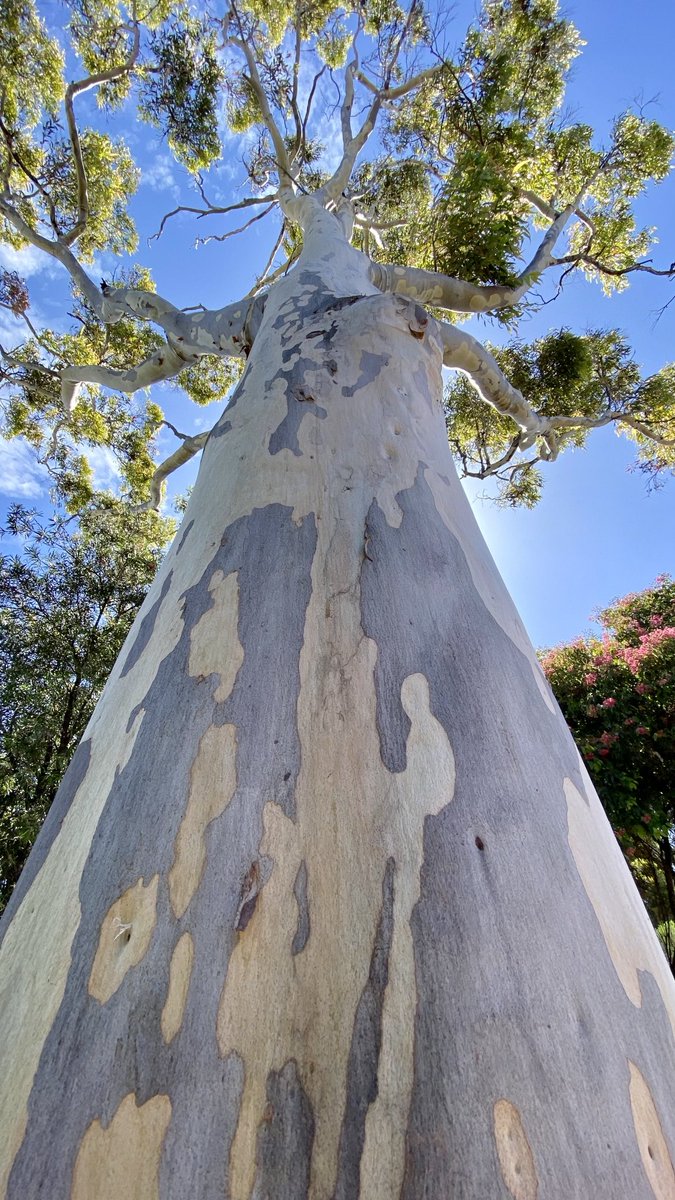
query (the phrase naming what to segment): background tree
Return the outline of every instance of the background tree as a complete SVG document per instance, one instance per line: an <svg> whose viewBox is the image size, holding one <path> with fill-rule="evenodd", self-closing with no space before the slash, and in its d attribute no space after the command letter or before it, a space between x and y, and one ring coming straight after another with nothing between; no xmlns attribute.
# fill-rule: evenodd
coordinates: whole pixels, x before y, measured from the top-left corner
<svg viewBox="0 0 675 1200"><path fill-rule="evenodd" d="M580 38L552 0L488 2L456 52L442 23L420 5L236 4L198 19L186 8L73 3L65 86L62 51L27 0L18 0L2 28L1 233L13 246L30 246L66 269L77 305L73 332L36 330L20 279L5 280L4 302L29 329L25 346L3 350L9 431L29 437L77 508L88 492L79 446L101 442L121 458L131 498L155 508L168 471L205 450L183 526L130 633L4 916L0 993L9 1050L0 1087L1 1185L7 1197L218 1196L405 1197L563 1194L646 1197L675 1190L674 983L601 808L452 472L440 399L442 363L468 377L478 421L485 405L510 424L485 434L449 420L456 452L487 474L506 468L508 487L566 444L609 422L637 437L659 468L673 460L669 373L641 381L613 332L510 348L516 381L460 323L473 313L516 322L539 280L580 270L614 287L636 271L671 275L647 260L651 234L637 225L632 202L668 172L672 137L639 113L619 116L606 146L563 114L564 84ZM95 255L135 250L129 203L138 176L128 147L97 120L79 124L93 88L108 113L133 103L190 172L205 172L220 151L219 104L242 144L250 195L213 206L206 175L196 175L202 221L237 211L277 222L267 265L247 295L220 308L177 307L127 260L127 275L95 282ZM198 398L225 391L245 361L241 382L209 435L190 437L153 473L148 446L164 415L137 394L172 377ZM328 162L319 134L332 103L338 161Z"/></svg>
<svg viewBox="0 0 675 1200"><path fill-rule="evenodd" d="M675 842L675 583L665 575L643 592L626 596L597 615L604 633L599 637L586 637L547 652L541 662L586 762L608 816L653 921L661 937L672 969L675 965L675 876L673 870L673 849Z"/></svg>
<svg viewBox="0 0 675 1200"><path fill-rule="evenodd" d="M21 554L0 555L0 907L4 907L113 666L159 562L160 552L173 531L173 523L152 514L133 514L126 503L102 496L89 506L78 523L63 514L45 522L35 511L16 504L11 508L3 534L20 540Z"/></svg>

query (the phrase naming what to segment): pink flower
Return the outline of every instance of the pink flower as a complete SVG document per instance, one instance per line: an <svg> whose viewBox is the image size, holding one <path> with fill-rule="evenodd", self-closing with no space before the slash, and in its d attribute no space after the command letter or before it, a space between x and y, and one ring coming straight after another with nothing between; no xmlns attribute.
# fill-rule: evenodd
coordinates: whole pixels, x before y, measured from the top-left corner
<svg viewBox="0 0 675 1200"><path fill-rule="evenodd" d="M656 628L663 625L663 618L660 614L655 614L650 617L650 624L652 628Z"/></svg>
<svg viewBox="0 0 675 1200"><path fill-rule="evenodd" d="M605 757L609 755L609 749L607 748L603 748L599 750L599 754L601 757Z"/></svg>
<svg viewBox="0 0 675 1200"><path fill-rule="evenodd" d="M647 691L647 686L643 683L639 683L635 685L635 691L643 696Z"/></svg>
<svg viewBox="0 0 675 1200"><path fill-rule="evenodd" d="M617 739L617 735L611 733L605 730L600 737L600 741L603 746L611 746Z"/></svg>
<svg viewBox="0 0 675 1200"><path fill-rule="evenodd" d="M651 818L650 814L645 813L642 817L642 821L646 824L648 824L651 822Z"/></svg>
<svg viewBox="0 0 675 1200"><path fill-rule="evenodd" d="M602 701L602 707L606 708L610 708L615 706L617 702L614 697L608 697Z"/></svg>
<svg viewBox="0 0 675 1200"><path fill-rule="evenodd" d="M594 685L597 681L597 672L592 672L584 675L584 682L589 686Z"/></svg>
<svg viewBox="0 0 675 1200"><path fill-rule="evenodd" d="M638 726L636 729L636 733L640 735L648 735L650 731L648 727L642 726Z"/></svg>

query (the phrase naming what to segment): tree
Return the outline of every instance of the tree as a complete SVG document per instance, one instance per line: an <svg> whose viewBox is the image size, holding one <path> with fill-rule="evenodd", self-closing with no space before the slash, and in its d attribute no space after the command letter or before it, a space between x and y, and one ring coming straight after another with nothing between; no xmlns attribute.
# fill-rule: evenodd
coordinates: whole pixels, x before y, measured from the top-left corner
<svg viewBox="0 0 675 1200"><path fill-rule="evenodd" d="M605 809L651 917L662 939L672 970L675 966L675 877L673 869L673 848L675 844L675 796L672 785L675 774L675 583L666 575L643 592L626 596L598 614L603 636L583 638L547 652L541 662L592 776Z"/></svg>
<svg viewBox="0 0 675 1200"><path fill-rule="evenodd" d="M134 515L128 505L100 496L74 527L73 518L62 515L47 522L21 505L13 505L3 535L20 539L21 554L0 556L0 906L5 905L128 632L157 567L160 549L172 532L173 523L153 514Z"/></svg>
<svg viewBox="0 0 675 1200"><path fill-rule="evenodd" d="M614 287L636 271L671 273L646 261L650 234L637 228L631 202L668 171L672 138L639 113L619 116L607 146L561 115L565 78L580 41L552 0L488 2L459 49L423 6L238 4L212 20L154 3L148 10L77 1L70 26L77 82L61 83L61 52L26 1L18 0L4 30L4 236L40 250L67 270L78 298L76 333L38 336L4 356L12 426L77 481L77 439L110 439L129 462L130 483L156 504L174 457L149 480L147 441L162 413L140 413L125 397L172 376L202 392L225 385L220 360L246 362L241 382L207 438L184 438L177 459L205 451L184 522L118 660L5 914L1 991L8 1048L2 1085L3 1181L7 1196L338 1197L669 1195L674 1191L673 979L596 795L454 476L440 400L443 362L472 380L474 413L492 408L514 433L450 428L460 456L490 455L484 471L547 457L604 422L627 429L658 468L673 460L667 371L640 383L612 333L510 350L521 375L537 382L533 407L491 354L458 323L464 313L489 313L514 321L540 278L579 269ZM218 103L224 93L230 130L242 133L250 196L211 206L204 176L197 217L270 209L279 230L266 271L248 296L216 310L182 309L137 281L95 283L86 267L102 246L125 252L134 241L127 203L136 178L128 149L93 124L79 130L80 96L96 87L104 108L134 101L190 171L203 172L219 151ZM330 170L316 139L318 105L332 103L338 86L339 161ZM143 360L124 361L127 338L145 339Z"/></svg>

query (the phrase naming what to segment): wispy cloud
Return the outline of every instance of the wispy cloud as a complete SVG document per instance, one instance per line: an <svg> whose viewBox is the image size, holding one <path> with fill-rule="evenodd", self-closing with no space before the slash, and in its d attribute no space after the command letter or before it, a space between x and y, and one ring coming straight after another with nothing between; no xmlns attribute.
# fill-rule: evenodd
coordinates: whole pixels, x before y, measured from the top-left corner
<svg viewBox="0 0 675 1200"><path fill-rule="evenodd" d="M9 440L0 437L0 492L13 498L22 500L38 498L45 493L49 482L48 472L36 459L34 451L22 437Z"/></svg>
<svg viewBox="0 0 675 1200"><path fill-rule="evenodd" d="M155 191L169 193L174 199L178 199L180 191L173 169L175 165L174 161L167 155L158 155L149 165L143 168L141 186L146 186Z"/></svg>

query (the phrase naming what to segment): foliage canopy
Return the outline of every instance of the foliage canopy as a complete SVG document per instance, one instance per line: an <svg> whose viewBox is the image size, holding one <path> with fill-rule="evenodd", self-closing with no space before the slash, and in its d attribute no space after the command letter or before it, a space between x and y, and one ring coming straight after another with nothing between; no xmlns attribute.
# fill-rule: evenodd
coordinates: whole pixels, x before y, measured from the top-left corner
<svg viewBox="0 0 675 1200"><path fill-rule="evenodd" d="M593 428L611 423L636 441L639 464L653 476L674 465L673 366L643 379L624 335L615 330L556 330L529 345L519 337L475 359L475 346L459 348L458 322L476 310L514 329L523 312L541 302L536 286L581 272L608 292L624 288L635 271L671 276L672 266L653 266L654 230L638 223L633 202L667 175L673 150L672 135L640 110L619 112L605 144L563 109L568 73L583 43L554 0L487 0L460 43L444 9L371 0L344 8L323 1L237 0L224 12L159 2L128 6L116 0L69 0L70 45L66 54L32 0L10 0L0 36L3 89L0 107L0 238L15 247L32 245L67 268L75 292L75 327L69 332L34 329L24 282L5 272L0 283L0 303L26 323L26 342L2 353L6 434L25 436L48 463L76 510L90 493L79 445L108 445L120 459L131 500L149 496L152 442L163 417L156 398L146 403L136 394L171 372L197 401L227 392L233 368L201 348L181 360L163 300L150 309L127 293L153 292L150 276L128 259L137 249L132 200L140 176L129 145L96 119L80 129L81 96L94 89L99 108L130 121L133 113L161 131L173 155L194 177L198 198L189 210L226 225L237 208L251 214L243 227L269 213L278 223L269 261L252 292L261 296L300 254L303 232L292 197L313 193L321 205L350 207L354 242L372 261L374 282L392 291L391 263L405 269L396 287L455 314L455 339L444 360L458 371L445 396L450 444L464 472L501 481L503 502L533 504L542 488L537 464L584 440ZM226 204L209 202L210 172L233 134L239 135L250 195ZM103 250L124 260L107 299L85 270ZM157 357L167 344L174 354L171 369ZM63 378L76 372L77 405ZM337 167L329 165L335 142L342 147Z"/></svg>
<svg viewBox="0 0 675 1200"><path fill-rule="evenodd" d="M173 530L173 523L152 513L134 514L125 503L104 495L88 506L77 525L62 512L46 522L37 512L14 504L0 535L21 539L22 554L0 554L0 910L5 904L48 809L156 569L161 550Z"/></svg>

